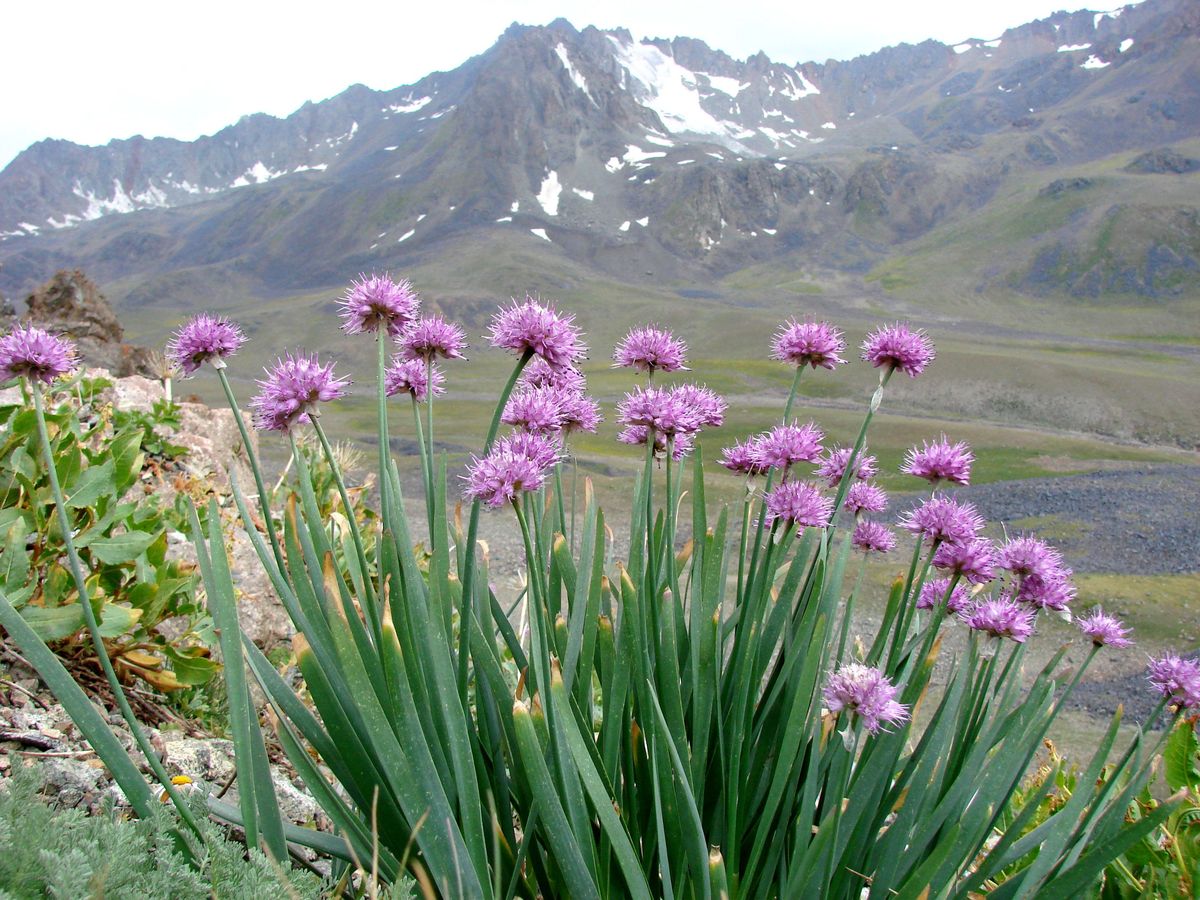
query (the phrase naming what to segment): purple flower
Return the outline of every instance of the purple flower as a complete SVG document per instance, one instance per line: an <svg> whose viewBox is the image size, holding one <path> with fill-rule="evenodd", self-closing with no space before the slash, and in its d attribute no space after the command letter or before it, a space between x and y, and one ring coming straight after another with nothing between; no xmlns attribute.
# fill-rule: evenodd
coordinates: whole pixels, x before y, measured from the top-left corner
<svg viewBox="0 0 1200 900"><path fill-rule="evenodd" d="M213 316L205 313L195 316L174 333L166 348L167 357L187 376L193 375L205 362L211 361L215 367L223 367L225 358L234 355L245 341L245 336L240 327L223 316Z"/></svg>
<svg viewBox="0 0 1200 900"><path fill-rule="evenodd" d="M926 480L935 485L944 480L962 485L968 485L974 456L965 441L950 444L944 434L939 442L932 443L924 442L921 448L913 447L908 450L900 471Z"/></svg>
<svg viewBox="0 0 1200 900"><path fill-rule="evenodd" d="M656 458L660 458L665 455L667 448L667 436L643 425L629 425L621 430L617 438L619 442L632 445L645 445L653 434L653 453ZM671 444L673 461L680 461L694 449L694 436L688 432L674 435Z"/></svg>
<svg viewBox="0 0 1200 900"><path fill-rule="evenodd" d="M916 604L917 609L934 609L941 603L950 587L951 577L934 579L925 583L920 590ZM965 585L960 584L955 586L946 602L945 610L947 614L960 614L969 608L971 601L970 592Z"/></svg>
<svg viewBox="0 0 1200 900"><path fill-rule="evenodd" d="M1132 646L1133 642L1126 637L1130 632L1119 619L1104 613L1101 609L1097 608L1088 616L1077 619L1076 623L1081 632L1086 636L1090 638L1095 646L1110 646L1121 648Z"/></svg>
<svg viewBox="0 0 1200 900"><path fill-rule="evenodd" d="M845 350L845 343L841 332L826 322L800 322L790 318L773 338L771 358L801 367L810 364L813 368L822 367L831 370L846 361L839 355Z"/></svg>
<svg viewBox="0 0 1200 900"><path fill-rule="evenodd" d="M894 535L888 527L880 523L868 520L862 520L857 523L852 534L851 542L855 548L865 553L872 552L887 553L892 551L896 545L896 540Z"/></svg>
<svg viewBox="0 0 1200 900"><path fill-rule="evenodd" d="M348 334L375 332L383 325L391 337L401 336L417 316L419 303L417 296L408 280L393 281L388 274L379 275L374 273L369 276L361 273L358 280L353 282L341 299L341 315L343 319L343 330Z"/></svg>
<svg viewBox="0 0 1200 900"><path fill-rule="evenodd" d="M1152 685L1178 709L1200 707L1200 661L1181 657L1172 652L1159 658L1151 658L1149 665L1149 678Z"/></svg>
<svg viewBox="0 0 1200 900"><path fill-rule="evenodd" d="M837 487L842 480L853 451L853 447L835 447L828 450L817 468L816 474L826 479L830 487ZM876 457L867 454L865 446L855 460L854 477L858 479L869 479L878 474L878 470Z"/></svg>
<svg viewBox="0 0 1200 900"><path fill-rule="evenodd" d="M659 435L695 434L700 428L702 423L700 411L690 406L671 390L653 387L643 388L639 386L627 394L618 405L618 421L623 425L643 426L652 429Z"/></svg>
<svg viewBox="0 0 1200 900"><path fill-rule="evenodd" d="M41 381L49 385L57 378L74 370L77 365L75 345L68 339L54 335L31 325L16 325L12 331L0 338L0 383L19 377L25 377L32 381Z"/></svg>
<svg viewBox="0 0 1200 900"><path fill-rule="evenodd" d="M580 340L581 331L574 325L574 316L559 314L553 306L544 304L527 295L523 302L513 301L510 307L502 307L493 317L488 336L493 346L520 354L531 353L541 358L553 368L571 367L586 354L586 348Z"/></svg>
<svg viewBox="0 0 1200 900"><path fill-rule="evenodd" d="M855 663L849 663L840 667L836 673L831 674L823 690L823 703L833 715L846 709L861 720L869 733L876 734L881 730L882 724L897 725L906 722L909 716L907 707L894 699L898 691L878 669Z"/></svg>
<svg viewBox="0 0 1200 900"><path fill-rule="evenodd" d="M811 422L803 426L791 425L780 425L757 437L754 441L755 462L763 468L779 468L784 469L797 462L815 463L822 453L821 443L824 438L824 433Z"/></svg>
<svg viewBox="0 0 1200 900"><path fill-rule="evenodd" d="M585 378L579 370L570 366L557 368L550 366L546 361L539 357L533 357L523 370L519 380L519 384L535 387L544 387L548 386L578 391L582 392L585 387Z"/></svg>
<svg viewBox="0 0 1200 900"><path fill-rule="evenodd" d="M724 415L729 404L720 396L705 386L687 383L671 387L671 395L674 400L692 408L700 420L701 427L720 427L724 422Z"/></svg>
<svg viewBox="0 0 1200 900"><path fill-rule="evenodd" d="M882 326L868 335L862 345L862 358L877 368L887 367L889 371L899 370L912 377L918 376L935 357L933 345L921 330L912 330L905 324L897 323L891 326Z"/></svg>
<svg viewBox="0 0 1200 900"><path fill-rule="evenodd" d="M514 431L508 435L498 438L493 445L492 454L511 454L527 457L544 470L549 470L560 461L563 455L562 445L556 435L548 434L537 434L521 431Z"/></svg>
<svg viewBox="0 0 1200 900"><path fill-rule="evenodd" d="M865 511L876 512L883 512L888 507L888 497L885 491L872 482L859 481L851 485L846 494L843 508L856 516Z"/></svg>
<svg viewBox="0 0 1200 900"><path fill-rule="evenodd" d="M816 485L797 481L787 481L776 486L765 496L765 502L768 521L780 520L806 527L823 527L828 526L832 511L832 500L823 496Z"/></svg>
<svg viewBox="0 0 1200 900"><path fill-rule="evenodd" d="M1039 575L1027 575L1020 579L1016 592L1016 599L1040 609L1065 610L1075 598L1076 590L1070 578L1071 570L1065 568L1044 577Z"/></svg>
<svg viewBox="0 0 1200 900"><path fill-rule="evenodd" d="M632 328L616 347L613 354L614 367L626 367L651 374L656 371L671 372L685 369L687 347L683 341L675 338L669 331L652 326Z"/></svg>
<svg viewBox="0 0 1200 900"><path fill-rule="evenodd" d="M999 553L999 565L1016 575L1023 577L1031 575L1046 578L1064 570L1063 558L1057 550L1043 541L1032 536L1024 535L1010 540L1001 547Z"/></svg>
<svg viewBox="0 0 1200 900"><path fill-rule="evenodd" d="M337 399L345 395L350 380L336 378L333 372L334 363L321 365L316 354L310 356L297 353L280 358L272 369L266 370L268 378L257 381L261 391L251 402L256 427L262 430L288 431L296 422L309 422L316 413L318 403Z"/></svg>
<svg viewBox="0 0 1200 900"><path fill-rule="evenodd" d="M595 400L580 391L567 388L553 388L559 393L562 418L561 431L567 434L583 431L595 433L602 418L599 405Z"/></svg>
<svg viewBox="0 0 1200 900"><path fill-rule="evenodd" d="M432 383L432 394L437 395L444 393L443 385L444 377L437 365L429 367L428 374L426 363L420 359L405 359L397 355L385 372L385 392L388 397L403 393L407 393L413 396L418 403L426 400Z"/></svg>
<svg viewBox="0 0 1200 900"><path fill-rule="evenodd" d="M984 538L973 538L960 543L945 542L940 545L934 555L932 563L934 567L960 575L971 584L983 584L995 579L996 551L991 541Z"/></svg>
<svg viewBox="0 0 1200 900"><path fill-rule="evenodd" d="M465 496L472 500L482 501L493 508L514 500L523 492L538 490L543 486L548 470L539 459L510 447L501 448L496 447L483 458L474 457L466 475Z"/></svg>
<svg viewBox="0 0 1200 900"><path fill-rule="evenodd" d="M733 472L753 477L765 474L768 469L755 462L755 450L753 440L744 442L736 442L733 446L724 448L722 457L717 463Z"/></svg>
<svg viewBox="0 0 1200 900"><path fill-rule="evenodd" d="M964 618L967 625L977 631L982 631L997 637L1006 637L1018 643L1023 643L1033 630L1034 613L1018 604L1008 597L986 599L977 604Z"/></svg>
<svg viewBox="0 0 1200 900"><path fill-rule="evenodd" d="M542 434L559 431L563 425L564 418L559 390L551 387L525 388L513 392L506 405L501 418L502 422L520 427L527 431Z"/></svg>
<svg viewBox="0 0 1200 900"><path fill-rule="evenodd" d="M975 537L985 524L971 503L959 503L951 498L935 495L902 515L899 523L901 527L921 536L929 543L963 543Z"/></svg>
<svg viewBox="0 0 1200 900"><path fill-rule="evenodd" d="M422 318L404 332L401 343L403 355L409 359L431 360L439 356L448 359L465 359L463 352L466 348L465 334L459 326L445 321L440 315Z"/></svg>

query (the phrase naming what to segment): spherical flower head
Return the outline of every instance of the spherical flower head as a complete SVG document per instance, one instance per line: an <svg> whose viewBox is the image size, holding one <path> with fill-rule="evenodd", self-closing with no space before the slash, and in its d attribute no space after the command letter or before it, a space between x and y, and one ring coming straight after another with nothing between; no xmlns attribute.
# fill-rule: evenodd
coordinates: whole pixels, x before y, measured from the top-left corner
<svg viewBox="0 0 1200 900"><path fill-rule="evenodd" d="M599 423L603 420L598 402L580 391L568 388L550 388L558 393L562 418L561 431L566 434L582 431L596 433Z"/></svg>
<svg viewBox="0 0 1200 900"><path fill-rule="evenodd" d="M822 495L819 488L813 484L793 480L781 483L772 489L765 497L766 512L769 521L781 521L807 527L826 527L829 523L832 512L832 500Z"/></svg>
<svg viewBox="0 0 1200 900"><path fill-rule="evenodd" d="M1110 646L1120 648L1132 646L1132 641L1127 638L1131 631L1118 619L1105 613L1097 607L1090 615L1076 619L1076 625L1084 635L1091 639L1095 646Z"/></svg>
<svg viewBox="0 0 1200 900"><path fill-rule="evenodd" d="M401 341L402 354L409 359L433 360L438 357L449 359L464 359L463 351L467 348L464 331L457 325L447 322L440 316L421 317L404 332Z"/></svg>
<svg viewBox="0 0 1200 900"><path fill-rule="evenodd" d="M851 540L853 547L865 553L873 552L884 553L889 553L896 547L896 538L888 527L880 523L869 520L861 520L855 526Z"/></svg>
<svg viewBox="0 0 1200 900"><path fill-rule="evenodd" d="M1049 609L1057 611L1065 611L1076 596L1076 589L1071 579L1071 569L1063 568L1044 577L1039 575L1027 575L1020 579L1016 591L1016 600L1039 609Z"/></svg>
<svg viewBox="0 0 1200 900"><path fill-rule="evenodd" d="M523 370L519 379L519 384L534 387L544 387L549 386L582 392L585 388L586 380L582 373L572 366L555 368L539 357L533 357Z"/></svg>
<svg viewBox="0 0 1200 900"><path fill-rule="evenodd" d="M753 441L735 442L733 446L724 448L722 458L718 460L718 464L733 472L753 477L765 474L768 469L758 464L755 460Z"/></svg>
<svg viewBox="0 0 1200 900"><path fill-rule="evenodd" d="M502 414L501 421L508 424L517 426L529 432L545 434L560 431L563 425L564 419L559 390L551 387L525 388L513 392L508 401Z"/></svg>
<svg viewBox="0 0 1200 900"><path fill-rule="evenodd" d="M996 552L992 542L984 538L974 538L960 543L945 542L940 545L934 555L932 565L936 568L959 575L971 584L984 584L994 579L996 572Z"/></svg>
<svg viewBox="0 0 1200 900"><path fill-rule="evenodd" d="M369 275L360 274L359 279L354 281L340 300L343 329L347 334L358 334L378 331L382 325L391 337L399 337L412 324L418 314L419 300L409 281L404 279L393 281L387 273L381 275L373 273Z"/></svg>
<svg viewBox="0 0 1200 900"><path fill-rule="evenodd" d="M936 356L932 343L921 330L912 330L905 324L897 323L890 326L883 326L870 333L862 344L862 358L877 368L884 368L890 371L900 370L911 377L917 377Z"/></svg>
<svg viewBox="0 0 1200 900"><path fill-rule="evenodd" d="M466 485L464 493L467 498L481 501L492 507L497 507L517 499L522 492L535 491L543 487L548 469L531 456L511 449L495 448L483 458L474 457L465 477Z"/></svg>
<svg viewBox="0 0 1200 900"><path fill-rule="evenodd" d="M427 367L425 361L417 358L407 359L397 355L385 372L385 392L388 397L408 393L418 402L426 401L431 389L434 395L443 394L444 376L437 366Z"/></svg>
<svg viewBox="0 0 1200 900"><path fill-rule="evenodd" d="M930 580L923 585L917 599L916 608L921 609L934 609L940 604L950 588L951 577ZM968 610L971 604L971 595L969 590L964 584L957 584L946 600L945 610L946 614L958 615Z"/></svg>
<svg viewBox="0 0 1200 900"><path fill-rule="evenodd" d="M645 446L653 438L653 454L657 459L665 456L668 445L667 436L643 425L628 425L621 430L618 435L618 441L625 444ZM672 460L678 462L691 453L694 448L694 435L682 433L673 436L670 444Z"/></svg>
<svg viewBox="0 0 1200 900"><path fill-rule="evenodd" d="M1035 537L1027 535L1023 535L1006 542L999 550L999 565L1022 578L1031 575L1043 578L1050 577L1065 570L1062 556L1054 547Z"/></svg>
<svg viewBox="0 0 1200 900"><path fill-rule="evenodd" d="M521 431L514 431L508 435L497 439L492 448L492 454L513 454L527 457L542 469L548 471L562 459L563 453L562 445L557 436L552 434L537 434Z"/></svg>
<svg viewBox="0 0 1200 900"><path fill-rule="evenodd" d="M618 421L623 425L648 427L660 435L694 435L702 425L701 413L669 389L652 387L644 388L639 386L627 394L618 405Z"/></svg>
<svg viewBox="0 0 1200 900"><path fill-rule="evenodd" d="M552 305L547 305L527 296L523 302L513 301L510 307L502 307L493 317L488 336L493 346L520 354L531 353L541 358L553 368L571 367L586 354L586 348L580 340L581 331L573 324L574 316L559 314Z"/></svg>
<svg viewBox="0 0 1200 900"><path fill-rule="evenodd" d="M958 502L951 498L935 495L902 515L899 523L901 527L921 536L929 543L963 543L975 537L985 523L972 504Z"/></svg>
<svg viewBox="0 0 1200 900"><path fill-rule="evenodd" d="M1160 657L1151 659L1149 665L1149 678L1153 686L1177 709L1194 708L1200 707L1200 660L1184 658L1172 653Z"/></svg>
<svg viewBox="0 0 1200 900"><path fill-rule="evenodd" d="M57 378L74 370L77 365L75 345L69 340L33 326L18 325L0 339L0 383L19 377L25 377L31 381L39 381L50 384Z"/></svg>
<svg viewBox="0 0 1200 900"><path fill-rule="evenodd" d="M1002 638L1006 637L1018 643L1023 643L1033 632L1034 613L1007 597L984 599L965 615L965 623L974 630L985 632L993 636Z"/></svg>
<svg viewBox="0 0 1200 900"><path fill-rule="evenodd" d="M932 443L924 442L921 448L912 447L907 452L901 471L926 480L935 485L943 481L947 481L961 485L969 485L971 470L974 459L973 453L965 442L950 443L944 434L939 441Z"/></svg>
<svg viewBox="0 0 1200 900"><path fill-rule="evenodd" d="M773 337L771 358L800 367L808 365L832 370L847 361L840 355L846 349L842 332L825 322L800 322L790 318Z"/></svg>
<svg viewBox="0 0 1200 900"><path fill-rule="evenodd" d="M669 372L685 370L687 348L684 342L676 338L669 331L650 325L631 329L615 348L613 353L614 367L625 367L652 374L656 371Z"/></svg>
<svg viewBox="0 0 1200 900"><path fill-rule="evenodd" d="M824 434L813 422L802 426L792 425L780 425L757 437L754 442L754 450L757 464L765 468L777 468L784 469L797 462L815 463L821 454Z"/></svg>
<svg viewBox="0 0 1200 900"><path fill-rule="evenodd" d="M343 397L350 383L348 379L337 379L333 371L334 363L322 365L316 354L308 355L297 353L278 359L274 367L266 370L267 378L258 381L260 392L251 402L256 427L263 430L287 431L298 422L308 422L317 412L318 404Z"/></svg>
<svg viewBox="0 0 1200 900"><path fill-rule="evenodd" d="M223 367L225 359L237 352L246 339L240 327L223 316L201 314L192 318L174 333L166 348L166 354L169 360L187 376L194 374L206 362L212 362L215 367Z"/></svg>
<svg viewBox="0 0 1200 900"><path fill-rule="evenodd" d="M830 675L822 693L824 705L834 715L846 709L862 721L868 732L876 735L884 724L895 725L904 723L909 717L908 708L895 700L897 691L880 670L857 663L850 663L842 666L834 673Z"/></svg>
<svg viewBox="0 0 1200 900"><path fill-rule="evenodd" d="M867 481L856 481L847 491L843 506L847 511L856 516L866 511L873 512L883 512L888 506L888 497L885 491L874 483Z"/></svg>
<svg viewBox="0 0 1200 900"><path fill-rule="evenodd" d="M702 385L687 383L673 386L670 392L674 400L692 408L698 417L702 427L720 427L724 422L724 416L729 404L719 395Z"/></svg>
<svg viewBox="0 0 1200 900"><path fill-rule="evenodd" d="M838 486L842 480L853 452L853 447L835 447L828 450L820 461L816 474L825 479L831 488ZM855 459L854 478L863 480L871 478L879 474L876 457L868 455L865 446Z"/></svg>

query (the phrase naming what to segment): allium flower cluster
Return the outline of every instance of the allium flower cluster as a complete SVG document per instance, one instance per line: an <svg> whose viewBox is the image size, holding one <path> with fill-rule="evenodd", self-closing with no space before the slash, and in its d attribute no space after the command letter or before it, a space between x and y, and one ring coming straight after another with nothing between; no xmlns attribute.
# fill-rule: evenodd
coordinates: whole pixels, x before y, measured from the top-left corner
<svg viewBox="0 0 1200 900"><path fill-rule="evenodd" d="M235 354L245 341L245 336L240 327L223 316L214 316L204 313L192 318L174 333L166 348L167 359L180 369L185 376L193 375L205 362L212 362L215 367L222 367L226 358Z"/></svg>
<svg viewBox="0 0 1200 900"><path fill-rule="evenodd" d="M618 441L625 444L645 446L653 437L653 455L657 458L661 458L666 454L668 443L666 436L649 427L641 425L630 425L623 428L618 435ZM673 436L671 443L671 457L673 461L680 461L694 450L694 435L690 433L681 433Z"/></svg>
<svg viewBox="0 0 1200 900"><path fill-rule="evenodd" d="M353 282L340 301L343 330L348 334L376 332L382 325L390 336L397 337L403 334L418 314L419 300L409 281L402 279L394 282L387 273L381 275L373 273L369 276L361 273L359 279Z"/></svg>
<svg viewBox="0 0 1200 900"><path fill-rule="evenodd" d="M722 458L718 460L718 464L730 471L752 477L763 475L768 471L767 467L759 465L755 460L753 440L745 442L736 442L730 447L724 448Z"/></svg>
<svg viewBox="0 0 1200 900"><path fill-rule="evenodd" d="M501 308L493 317L487 337L493 346L520 354L530 353L541 358L552 368L571 367L586 354L586 346L582 343L580 329L574 325L574 316L560 313L551 305L547 305L527 296L523 302L513 300L511 306Z"/></svg>
<svg viewBox="0 0 1200 900"><path fill-rule="evenodd" d="M1065 564L1059 551L1037 538L1025 535L1009 540L999 551L998 564L1017 576L1016 599L1038 608L1064 611L1075 598L1076 590L1071 580L1072 572Z"/></svg>
<svg viewBox="0 0 1200 900"><path fill-rule="evenodd" d="M465 359L463 352L467 346L463 329L439 316L422 317L404 332L401 341L401 351L405 358L429 361L439 357L447 359Z"/></svg>
<svg viewBox="0 0 1200 900"><path fill-rule="evenodd" d="M522 431L515 431L499 438L493 443L492 454L506 453L526 456L543 469L549 470L560 461L563 455L563 448L557 436L536 434Z"/></svg>
<svg viewBox="0 0 1200 900"><path fill-rule="evenodd" d="M900 471L926 480L935 485L944 480L961 485L968 485L970 481L971 467L974 460L973 453L965 442L950 443L944 434L940 441L932 443L924 442L921 448L913 447L908 450Z"/></svg>
<svg viewBox="0 0 1200 900"><path fill-rule="evenodd" d="M907 707L894 699L898 691L878 669L855 663L844 665L831 675L823 690L823 702L830 712L836 714L846 709L862 721L868 732L876 735L884 724L897 725L907 721L909 716Z"/></svg>
<svg viewBox="0 0 1200 900"><path fill-rule="evenodd" d="M936 356L932 343L921 330L912 330L906 324L897 323L890 326L882 326L869 334L862 345L862 358L877 368L885 368L891 371L899 370L912 377L918 376Z"/></svg>
<svg viewBox="0 0 1200 900"><path fill-rule="evenodd" d="M853 453L853 447L835 447L828 450L822 459L815 473L825 479L831 488L839 486ZM865 446L856 458L854 468L854 478L862 480L872 478L878 474L878 469L876 457L868 455Z"/></svg>
<svg viewBox="0 0 1200 900"><path fill-rule="evenodd" d="M1006 637L1018 643L1023 643L1033 633L1034 612L1023 606L1006 596L985 599L964 615L964 620L969 627L977 631L985 632L996 637Z"/></svg>
<svg viewBox="0 0 1200 900"><path fill-rule="evenodd" d="M817 486L812 484L793 480L784 482L774 487L765 497L765 507L768 520L773 522L777 520L806 527L824 527L829 524L833 503L831 499L823 496Z"/></svg>
<svg viewBox="0 0 1200 900"><path fill-rule="evenodd" d="M334 363L322 365L317 356L298 353L279 358L274 367L266 370L267 378L258 381L260 391L251 402L255 426L262 430L287 431L298 422L309 422L316 413L318 404L343 397L350 383L348 379L338 379L333 372Z"/></svg>
<svg viewBox="0 0 1200 900"><path fill-rule="evenodd" d="M843 506L847 511L856 516L865 511L874 512L881 512L886 510L889 501L886 492L874 483L867 481L857 481L847 491Z"/></svg>
<svg viewBox="0 0 1200 900"><path fill-rule="evenodd" d="M469 499L481 501L494 508L516 500L522 492L535 491L542 487L548 473L559 457L558 444L546 436L531 434L525 437L498 441L484 458L475 457L465 476L466 485L464 493Z"/></svg>
<svg viewBox="0 0 1200 900"><path fill-rule="evenodd" d="M779 425L755 438L753 442L753 450L755 461L760 467L785 469L793 464L800 462L815 463L821 455L824 434L813 422L802 426L792 425Z"/></svg>
<svg viewBox="0 0 1200 900"><path fill-rule="evenodd" d="M865 553L873 552L884 553L892 552L896 545L896 538L888 527L880 523L868 520L863 520L856 523L851 539L852 546Z"/></svg>
<svg viewBox="0 0 1200 900"><path fill-rule="evenodd" d="M846 362L840 355L846 349L842 332L825 322L800 322L790 318L780 329L772 340L771 358L800 367L807 365L831 369Z"/></svg>
<svg viewBox="0 0 1200 900"><path fill-rule="evenodd" d="M513 392L508 401L502 414L501 421L533 433L546 434L560 431L564 421L562 405L562 391L552 387L540 387L538 388L524 388Z"/></svg>
<svg viewBox="0 0 1200 900"><path fill-rule="evenodd" d="M703 385L685 383L674 386L670 390L673 399L692 408L699 418L701 427L720 427L724 422L724 416L729 404L720 396Z"/></svg>
<svg viewBox="0 0 1200 900"><path fill-rule="evenodd" d="M560 393L560 409L562 416L561 431L566 434L582 431L595 433L602 418L599 405L596 401L579 390L556 388Z"/></svg>
<svg viewBox="0 0 1200 900"><path fill-rule="evenodd" d="M1121 648L1132 646L1132 641L1127 638L1131 631L1118 619L1105 613L1097 607L1090 615L1076 619L1076 625L1084 635L1091 639L1095 646L1110 646Z"/></svg>
<svg viewBox="0 0 1200 900"><path fill-rule="evenodd" d="M991 541L984 538L974 538L958 543L942 543L934 554L932 565L936 568L959 575L971 584L983 584L995 579L997 554Z"/></svg>
<svg viewBox="0 0 1200 900"><path fill-rule="evenodd" d="M1159 658L1152 658L1149 664L1149 678L1153 686L1177 709L1196 708L1200 707L1200 660L1179 657L1175 654L1168 654Z"/></svg>
<svg viewBox="0 0 1200 900"><path fill-rule="evenodd" d="M654 326L632 328L616 347L613 354L614 367L625 367L652 374L656 371L672 372L686 369L686 344L673 336L671 332Z"/></svg>
<svg viewBox="0 0 1200 900"><path fill-rule="evenodd" d="M974 538L982 528L984 523L972 504L958 502L951 498L935 495L902 515L899 523L901 527L921 536L929 543L963 543Z"/></svg>
<svg viewBox="0 0 1200 900"><path fill-rule="evenodd" d="M951 577L930 580L923 585L919 593L916 605L917 609L934 609L940 604L950 588ZM969 609L971 602L971 595L969 590L964 584L957 584L946 600L945 613L957 615Z"/></svg>
<svg viewBox="0 0 1200 900"><path fill-rule="evenodd" d="M44 330L30 325L16 325L12 331L0 338L0 383L21 377L50 384L57 378L74 370L77 364L75 345L68 339L51 334Z"/></svg>
<svg viewBox="0 0 1200 900"><path fill-rule="evenodd" d="M651 428L656 434L670 436L683 434L694 435L702 425L702 416L700 411L687 403L671 389L654 387L643 388L639 386L628 392L618 406L618 421L623 425Z"/></svg>
<svg viewBox="0 0 1200 900"><path fill-rule="evenodd" d="M518 383L532 387L542 387L549 386L583 392L586 383L583 374L577 369L573 367L553 367L540 357L533 357L522 372Z"/></svg>
<svg viewBox="0 0 1200 900"><path fill-rule="evenodd" d="M1076 596L1076 589L1071 579L1071 569L1065 568L1045 578L1037 575L1029 575L1019 579L1015 598L1036 608L1065 611Z"/></svg>
<svg viewBox="0 0 1200 900"><path fill-rule="evenodd" d="M385 372L385 392L388 397L405 393L410 394L418 402L426 401L431 389L434 396L443 393L444 376L437 366L428 367L424 361L418 358L406 359L399 356L393 358L392 362Z"/></svg>

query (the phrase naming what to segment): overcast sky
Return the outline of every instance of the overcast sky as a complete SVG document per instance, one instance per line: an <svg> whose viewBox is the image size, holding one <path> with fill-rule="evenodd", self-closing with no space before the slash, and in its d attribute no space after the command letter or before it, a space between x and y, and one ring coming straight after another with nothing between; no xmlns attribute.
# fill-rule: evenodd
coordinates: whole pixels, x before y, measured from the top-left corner
<svg viewBox="0 0 1200 900"><path fill-rule="evenodd" d="M787 63L850 58L888 45L934 38L951 44L970 37L993 38L1006 28L1047 15L1059 7L1078 8L1083 0L860 0L748 0L722 4L691 0L605 0L602 4L568 0L449 0L433 3L350 0L319 4L273 0L210 0L188 3L135 0L17 0L5 4L3 78L0 82L0 168L34 141L53 136L92 145L137 134L195 139L256 111L285 116L308 100L322 100L357 82L379 90L407 84L434 70L448 70L488 48L512 21L542 25L562 15L578 27L626 27L637 37L695 36L741 60L762 49L774 60Z"/></svg>

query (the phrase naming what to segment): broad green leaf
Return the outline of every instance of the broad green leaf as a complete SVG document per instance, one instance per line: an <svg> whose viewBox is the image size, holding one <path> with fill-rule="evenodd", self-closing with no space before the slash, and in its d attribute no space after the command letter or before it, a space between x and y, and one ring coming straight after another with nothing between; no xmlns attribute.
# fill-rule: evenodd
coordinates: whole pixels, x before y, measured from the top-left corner
<svg viewBox="0 0 1200 900"><path fill-rule="evenodd" d="M139 428L126 431L115 436L109 447L112 461L115 492L118 496L122 496L130 488L140 475L144 457L141 451L142 430Z"/></svg>
<svg viewBox="0 0 1200 900"><path fill-rule="evenodd" d="M142 554L154 542L158 535L140 531L128 531L118 535L92 540L89 545L92 554L102 562L109 565L118 565L132 561Z"/></svg>
<svg viewBox="0 0 1200 900"><path fill-rule="evenodd" d="M1167 786L1173 792L1186 788L1193 788L1200 785L1200 775L1197 771L1197 758L1200 753L1193 724L1185 720L1179 720L1168 739L1163 753Z"/></svg>
<svg viewBox="0 0 1200 900"><path fill-rule="evenodd" d="M113 460L109 459L102 464L87 468L67 493L67 506L73 508L89 508L96 505L101 497L111 496L115 493Z"/></svg>

